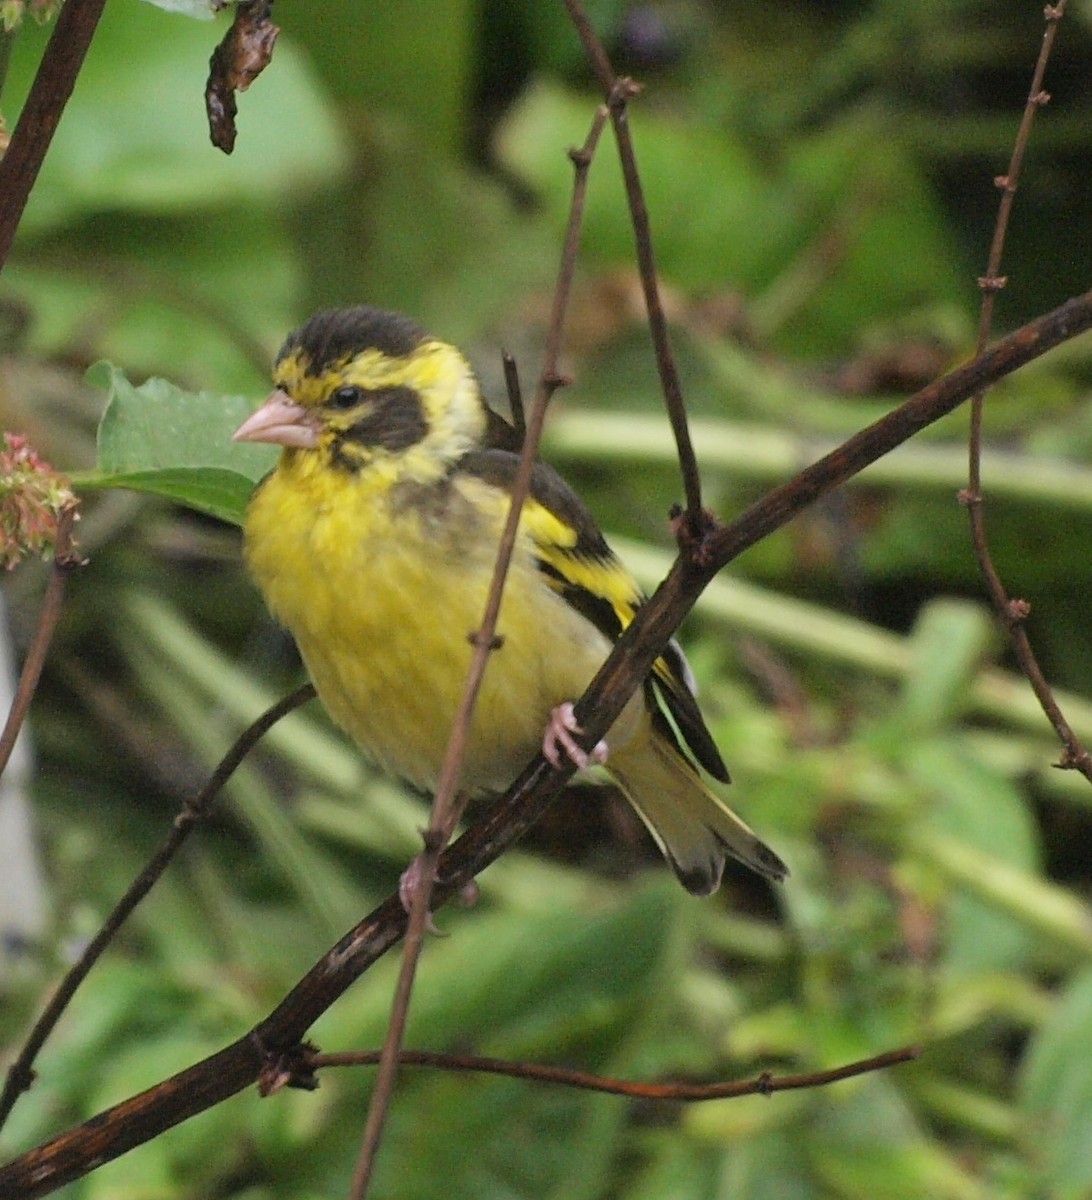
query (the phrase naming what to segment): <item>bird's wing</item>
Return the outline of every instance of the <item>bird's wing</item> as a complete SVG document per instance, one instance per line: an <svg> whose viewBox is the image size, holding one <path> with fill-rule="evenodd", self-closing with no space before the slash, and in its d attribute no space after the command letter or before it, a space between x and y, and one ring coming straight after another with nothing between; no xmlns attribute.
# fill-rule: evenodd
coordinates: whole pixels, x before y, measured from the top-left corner
<svg viewBox="0 0 1092 1200"><path fill-rule="evenodd" d="M547 463L536 462L524 507L523 523L534 544L538 565L550 586L612 642L617 640L645 599L634 578L610 548L596 522L576 492ZM645 691L658 695L695 758L716 779L728 782L728 772L696 703L692 673L678 644L673 638L655 664ZM458 468L510 493L520 457L510 450L491 448L472 451L461 460ZM656 728L681 753L679 743L669 722L657 713ZM655 711L654 695L649 694L651 705Z"/></svg>

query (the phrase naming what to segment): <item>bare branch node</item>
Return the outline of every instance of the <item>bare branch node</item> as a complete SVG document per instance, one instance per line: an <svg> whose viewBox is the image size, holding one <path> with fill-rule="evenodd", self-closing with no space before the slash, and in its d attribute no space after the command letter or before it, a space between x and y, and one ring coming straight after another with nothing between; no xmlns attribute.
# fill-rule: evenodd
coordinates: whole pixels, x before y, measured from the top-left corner
<svg viewBox="0 0 1092 1200"><path fill-rule="evenodd" d="M198 797L189 797L183 802L182 806L172 821L172 828L179 831L186 830L190 826L202 820L206 814L206 809Z"/></svg>
<svg viewBox="0 0 1092 1200"><path fill-rule="evenodd" d="M1065 770L1078 770L1087 776L1092 770L1092 754L1082 747L1076 749L1067 745L1063 749L1058 762L1052 764L1056 769Z"/></svg>
<svg viewBox="0 0 1092 1200"><path fill-rule="evenodd" d="M711 509L702 507L696 516L676 503L671 509L669 515L670 526L679 548L691 562L700 567L707 567L713 562L714 556L713 538L722 527L722 523Z"/></svg>
<svg viewBox="0 0 1092 1200"><path fill-rule="evenodd" d="M977 283L980 289L986 292L997 292L1003 289L1007 284L1007 276L984 276L978 278Z"/></svg>
<svg viewBox="0 0 1092 1200"><path fill-rule="evenodd" d="M495 651L501 649L504 644L504 639L503 635L495 634L488 639L484 639L484 643L490 651ZM483 639L480 630L476 630L467 634L467 641L476 648L483 644Z"/></svg>
<svg viewBox="0 0 1092 1200"><path fill-rule="evenodd" d="M607 106L611 111L616 112L626 107L629 101L638 95L643 91L643 86L631 78L627 77L621 77L616 79L607 97Z"/></svg>
<svg viewBox="0 0 1092 1200"><path fill-rule="evenodd" d="M1025 621L1031 613L1031 603L1025 599L1016 598L1012 598L1007 601L1006 607L1007 615L1010 623L1015 624Z"/></svg>
<svg viewBox="0 0 1092 1200"><path fill-rule="evenodd" d="M567 151L567 156L578 171L586 169L592 161L594 152L586 147L570 147Z"/></svg>
<svg viewBox="0 0 1092 1200"><path fill-rule="evenodd" d="M316 1090L320 1085L314 1067L314 1060L319 1048L310 1042L300 1042L290 1047L270 1049L254 1034L250 1039L259 1049L265 1059L257 1080L259 1093L264 1099L287 1087L310 1091Z"/></svg>
<svg viewBox="0 0 1092 1200"><path fill-rule="evenodd" d="M38 1071L21 1063L15 1063L11 1069L7 1083L8 1087L19 1094L27 1092L32 1088L38 1077Z"/></svg>

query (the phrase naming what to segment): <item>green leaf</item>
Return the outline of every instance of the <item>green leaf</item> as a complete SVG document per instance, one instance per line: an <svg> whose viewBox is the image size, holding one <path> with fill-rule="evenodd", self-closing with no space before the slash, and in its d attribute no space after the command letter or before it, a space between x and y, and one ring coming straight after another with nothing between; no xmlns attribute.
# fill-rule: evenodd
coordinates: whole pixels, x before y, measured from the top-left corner
<svg viewBox="0 0 1092 1200"><path fill-rule="evenodd" d="M155 494L239 525L254 485L274 463L277 454L269 447L242 445L232 442L232 434L254 406L246 397L188 393L165 380L153 378L135 387L120 369L102 361L88 370L88 382L107 389L108 397L98 434L98 472L76 478L77 486L130 488Z"/></svg>
<svg viewBox="0 0 1092 1200"><path fill-rule="evenodd" d="M883 1196L887 1200L917 1200L925 1196L941 1200L985 1200L978 1184L952 1154L928 1139L899 1089L898 1081L912 1066L879 1075L871 1075L828 1090L807 1139L814 1176L826 1183L832 1194L854 1200Z"/></svg>
<svg viewBox="0 0 1092 1200"><path fill-rule="evenodd" d="M424 1044L451 1044L470 1037L492 1052L530 1057L558 1052L567 1045L583 1046L582 1061L590 1065L612 1054L647 1010L671 1004L667 994L655 995L662 954L674 924L685 913L687 901L671 887L657 885L628 896L616 909L598 911L594 922L578 912L552 913L518 921L505 917L487 921L484 915L459 927L458 936L433 947L420 969L421 988L415 996L411 1025L414 1036ZM476 965L472 979L466 976L466 962Z"/></svg>
<svg viewBox="0 0 1092 1200"><path fill-rule="evenodd" d="M778 192L796 199L796 234L805 239L778 278L758 301L758 327L782 333L781 343L790 353L813 354L835 345L858 342L862 330L879 321L905 321L908 313L943 313L945 304L962 304L965 287L956 264L959 260L938 199L917 157L892 132L890 122L875 110L852 108L842 118L790 146L784 176L772 182ZM821 272L815 272L815 255L830 254L832 233L841 243Z"/></svg>
<svg viewBox="0 0 1092 1200"><path fill-rule="evenodd" d="M695 1200L701 1200L710 1195L747 1197L747 1200L817 1200L818 1193L815 1182L810 1178L804 1143L799 1127L762 1132L732 1145L718 1155L720 1160L718 1174L721 1184L720 1192L708 1191L695 1193ZM665 1198L676 1194L668 1190L660 1195Z"/></svg>
<svg viewBox="0 0 1092 1200"><path fill-rule="evenodd" d="M908 730L923 733L937 730L970 706L974 681L983 659L996 638L996 628L981 605L955 599L942 599L927 603L916 621L911 639L912 665L904 690L903 712Z"/></svg>
<svg viewBox="0 0 1092 1200"><path fill-rule="evenodd" d="M64 224L87 213L108 210L177 213L239 205L231 221L252 220L256 201L283 201L285 190L308 194L340 175L348 154L336 118L305 59L285 37L278 40L274 70L259 79L240 101L238 145L230 158L212 148L201 97L209 56L224 30L194 21L182 21L144 4L108 5L80 75L74 97L56 134L23 220L21 235ZM28 90L45 37L28 26L14 47L8 82L14 97Z"/></svg>
<svg viewBox="0 0 1092 1200"><path fill-rule="evenodd" d="M973 898L996 910L1000 916L1007 915L1033 933L1070 953L1086 958L1092 955L1092 909L1071 891L1015 867L962 841L923 829L913 838L913 850L924 860ZM995 951L980 944L976 947L978 961L969 962L970 949L966 946L959 967L978 966L982 960L1008 957L1011 951L1004 946Z"/></svg>
<svg viewBox="0 0 1092 1200"><path fill-rule="evenodd" d="M633 138L664 281L691 291L723 288L726 279L749 296L748 321L798 352L814 354L855 339L870 322L895 319L921 307L924 297L937 303L959 300L961 283L951 265L954 258L940 208L916 160L901 147L878 116L856 112L816 134L778 148L783 165L769 165L729 129L699 122L689 112L640 106L632 115ZM498 151L508 167L531 182L557 221L567 210L572 181L558 166L567 148L584 143L591 118L588 98L541 82L528 90L502 128ZM600 264L632 264L633 238L617 157L610 137L603 137L590 173L583 241L586 254ZM832 231L837 231L839 249L831 252Z"/></svg>
<svg viewBox="0 0 1092 1200"><path fill-rule="evenodd" d="M226 750L225 710L218 694L212 710L203 685L209 660L218 658L217 652L165 604L150 596L132 595L122 598L121 606L126 618L120 626L127 659L134 665L143 689L174 719L180 732L190 740L195 757L213 766ZM278 869L316 919L332 931L351 919L360 898L355 887L342 878L336 865L300 832L296 823L268 787L264 786L250 764L243 764L224 787L244 822L252 829L271 871ZM227 673L221 665L221 675L227 686Z"/></svg>
<svg viewBox="0 0 1092 1200"><path fill-rule="evenodd" d="M565 908L531 915L506 911L442 914L441 925L453 936L431 942L420 966L407 1041L437 1049L452 1046L510 1058L578 1064L587 1069L625 1076L641 1074L632 1061L648 1022L658 1030L677 1020L676 1000L665 972L666 949L693 911L694 903L671 881L661 880L654 886L623 894L619 904ZM433 1196L439 1179L450 1196L590 1197L606 1195L610 1164L616 1161L626 1134L629 1105L616 1099L516 1081L446 1076L426 1071L405 1071L376 1182L376 1196ZM386 961L354 990L353 1003L334 1006L316 1025L312 1033L322 1045L369 1045L382 1036L388 1017L394 961ZM346 1129L353 1146L359 1141L359 1128Z"/></svg>
<svg viewBox="0 0 1092 1200"><path fill-rule="evenodd" d="M221 391L246 391L265 386L274 350L299 318L303 267L298 239L291 233L284 215L245 222L211 219L208 212L142 219L126 211L85 219L44 237L20 243L4 274L6 289L35 316L27 345L44 358L66 357L74 345L88 346L88 356L123 363L133 376L158 374Z"/></svg>
<svg viewBox="0 0 1092 1200"><path fill-rule="evenodd" d="M76 480L81 488L120 488L154 494L236 525L241 524L252 487L244 477L228 471L195 468L188 469L103 473L87 473Z"/></svg>
<svg viewBox="0 0 1092 1200"><path fill-rule="evenodd" d="M696 287L722 283L725 278L751 280L764 278L782 252L792 212L790 198L766 187L755 163L741 142L724 129L715 130L644 110L633 119L633 131L648 209L655 214L656 253L666 277L674 283ZM539 84L527 92L504 125L499 149L506 165L531 182L560 220L568 210L572 175L564 168L566 151L585 142L593 109L587 96L574 94L554 85ZM617 156L609 134L603 137L590 174L583 239L587 252L601 263L632 262L633 238ZM746 237L732 236L732 232L746 229Z"/></svg>
<svg viewBox="0 0 1092 1200"><path fill-rule="evenodd" d="M1023 796L1011 781L951 737L920 737L911 731L899 755L910 778L919 786L924 799L914 833L920 832L926 857L954 887L946 892L944 925L945 966L958 973L1004 970L1023 965L1035 948L1041 923L1065 940L1088 938L1076 931L1082 919L1065 906L1065 897L1040 878L1039 834ZM939 652L919 657L921 672L934 668L941 677L933 700L939 710L951 704L960 687L966 685L972 656L952 646L950 667L941 666ZM930 685L920 678L907 689L914 698L913 710L923 722ZM953 641L942 630L933 650ZM1065 917L1055 911L1054 899L1061 902ZM960 637L968 650L975 639ZM1003 873L1006 884L994 886Z"/></svg>
<svg viewBox="0 0 1092 1200"><path fill-rule="evenodd" d="M1019 1095L1019 1104L1029 1120L1028 1135L1034 1147L1042 1174L1040 1184L1041 1194L1061 1199L1087 1197L1092 1189L1092 1144L1087 1133L1092 1127L1092 1056L1088 1053L1092 1040L1092 970L1079 976L1062 995L1052 1019L1038 1032L1029 1049Z"/></svg>
<svg viewBox="0 0 1092 1200"><path fill-rule="evenodd" d="M376 125L390 122L401 127L414 151L405 158L407 162L420 155L426 162L463 152L467 109L480 67L475 36L480 0L433 0L424 8L418 0L385 0L363 4L357 0L325 0L319 10L290 24L292 35L307 49L331 94L349 111L367 115L369 134L360 137L360 145L365 147Z"/></svg>

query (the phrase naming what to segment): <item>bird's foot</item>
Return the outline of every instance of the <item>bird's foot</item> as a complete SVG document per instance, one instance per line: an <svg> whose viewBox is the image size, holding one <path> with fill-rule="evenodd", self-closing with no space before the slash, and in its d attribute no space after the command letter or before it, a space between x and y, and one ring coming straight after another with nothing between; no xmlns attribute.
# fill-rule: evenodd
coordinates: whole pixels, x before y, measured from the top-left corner
<svg viewBox="0 0 1092 1200"><path fill-rule="evenodd" d="M574 736L583 732L575 717L573 703L565 702L553 710L543 738L542 752L545 758L555 767L560 767L562 752L580 769L605 763L609 753L606 741L600 741L589 753L577 744Z"/></svg>

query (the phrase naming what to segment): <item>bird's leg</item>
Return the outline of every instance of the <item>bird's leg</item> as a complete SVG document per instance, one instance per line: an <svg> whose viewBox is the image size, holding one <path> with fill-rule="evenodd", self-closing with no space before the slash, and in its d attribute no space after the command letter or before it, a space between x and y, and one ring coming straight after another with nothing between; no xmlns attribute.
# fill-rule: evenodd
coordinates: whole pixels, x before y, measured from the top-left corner
<svg viewBox="0 0 1092 1200"><path fill-rule="evenodd" d="M566 702L553 709L543 739L542 754L555 767L560 766L562 751L580 769L586 769L592 765L600 765L606 762L609 750L606 741L602 740L589 752L584 751L577 743L574 736L581 733L582 729L575 719L574 708L572 702Z"/></svg>

